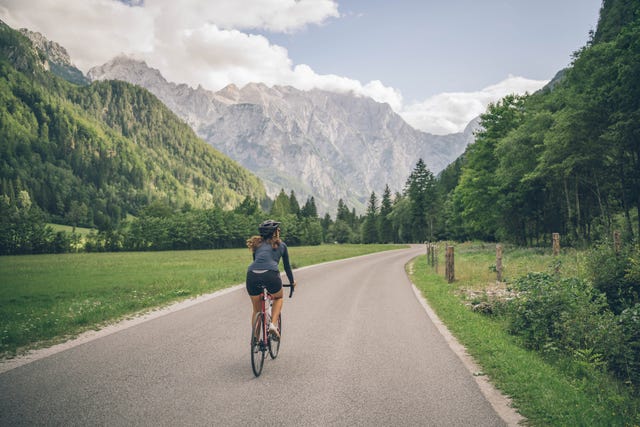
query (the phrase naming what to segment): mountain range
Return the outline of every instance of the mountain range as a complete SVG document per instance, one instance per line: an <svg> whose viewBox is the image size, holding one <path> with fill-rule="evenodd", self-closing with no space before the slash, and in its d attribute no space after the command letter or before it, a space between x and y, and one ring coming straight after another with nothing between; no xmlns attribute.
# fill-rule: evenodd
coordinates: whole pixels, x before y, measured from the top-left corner
<svg viewBox="0 0 640 427"><path fill-rule="evenodd" d="M48 60L54 73L74 83L103 80L119 80L143 87L152 93L208 143L259 177L272 198L282 189L295 192L300 201L313 196L320 213L333 212L339 199L362 213L372 191L381 194L387 184L392 191L402 191L407 178L418 159L422 158L430 170L436 174L461 155L474 138L473 133L478 127L478 119L472 121L463 132L447 135L433 135L412 128L388 105L351 93L339 93L320 90L303 91L289 86L269 86L259 83L251 83L241 88L232 84L216 92L167 81L159 71L150 67L144 62L121 56L90 70L85 77L74 65L63 46L47 40L41 34L22 29L21 31Z"/></svg>
<svg viewBox="0 0 640 427"><path fill-rule="evenodd" d="M92 68L88 73L89 80L123 80L146 88L193 128L201 138L260 177L272 197L282 189L294 191L301 200L313 195L320 212L332 212L340 199L361 212L372 191L381 194L387 184L394 191L402 191L407 178L417 161L422 158L433 173L438 173L459 156L473 139L473 132L477 127L477 120L470 123L464 132L442 136L429 134L412 128L388 105L351 93L338 93L319 90L304 91L288 86L269 87L260 83L251 83L241 88L232 84L216 92L167 81L158 70L149 67L144 63L121 55L101 66Z"/></svg>

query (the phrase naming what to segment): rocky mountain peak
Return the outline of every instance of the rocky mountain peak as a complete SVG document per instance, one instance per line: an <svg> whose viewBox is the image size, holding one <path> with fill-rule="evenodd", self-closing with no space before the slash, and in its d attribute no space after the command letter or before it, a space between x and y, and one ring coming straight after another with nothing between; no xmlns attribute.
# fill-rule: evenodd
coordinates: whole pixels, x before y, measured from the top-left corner
<svg viewBox="0 0 640 427"><path fill-rule="evenodd" d="M49 61L62 65L73 66L70 56L65 48L57 43L49 40L40 33L31 31L24 28L19 30L19 32L29 38L35 48L44 53Z"/></svg>
<svg viewBox="0 0 640 427"><path fill-rule="evenodd" d="M41 53L40 57L44 58L42 65L46 70L51 71L55 74L71 82L78 84L87 84L87 79L82 72L73 65L70 56L64 47L53 41L48 40L45 36L40 33L31 31L23 28L18 31L28 38L31 42L35 50Z"/></svg>
<svg viewBox="0 0 640 427"><path fill-rule="evenodd" d="M362 213L372 190L380 196L387 184L394 191L402 191L408 175L421 157L433 173L438 173L461 154L472 138L472 132L441 136L428 134L412 128L386 104L379 103L370 98L347 93L337 93L314 89L305 91L288 86L268 86L263 83L250 83L241 88L231 84L216 92L167 82L161 74L140 61L119 57L100 67L93 68L89 73L91 80L118 79L146 87L189 124L197 134L221 152L237 161L262 179L270 196L274 197L282 189L295 191L299 201L313 195L319 212L334 214L339 199Z"/></svg>
<svg viewBox="0 0 640 427"><path fill-rule="evenodd" d="M148 86L163 86L169 84L162 75L159 70L149 67L145 61L134 59L125 55L119 55L101 66L94 67L88 71L87 75L91 81L104 79L107 74L111 80L122 80L145 87Z"/></svg>
<svg viewBox="0 0 640 427"><path fill-rule="evenodd" d="M215 95L216 99L223 103L230 104L234 104L239 102L240 96L240 91L238 87L234 84L230 84L219 91Z"/></svg>

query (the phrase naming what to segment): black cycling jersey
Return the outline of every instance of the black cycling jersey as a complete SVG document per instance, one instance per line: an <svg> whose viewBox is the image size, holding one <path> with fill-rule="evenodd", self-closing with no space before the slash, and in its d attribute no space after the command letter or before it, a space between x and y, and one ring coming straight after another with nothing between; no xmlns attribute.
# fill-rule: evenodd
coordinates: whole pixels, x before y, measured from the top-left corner
<svg viewBox="0 0 640 427"><path fill-rule="evenodd" d="M249 272L254 271L262 271L266 270L279 272L278 266L280 259L282 259L285 272L290 283L294 282L293 274L291 268L289 260L287 245L283 241L274 249L269 242L264 242L259 246L258 246L253 254L254 261L250 264L247 270Z"/></svg>

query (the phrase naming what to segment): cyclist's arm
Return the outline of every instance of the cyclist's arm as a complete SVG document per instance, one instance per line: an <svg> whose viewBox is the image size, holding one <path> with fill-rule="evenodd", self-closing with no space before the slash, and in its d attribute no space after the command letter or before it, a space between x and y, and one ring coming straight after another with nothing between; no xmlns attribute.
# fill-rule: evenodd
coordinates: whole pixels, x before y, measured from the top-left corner
<svg viewBox="0 0 640 427"><path fill-rule="evenodd" d="M290 264L287 246L286 248L286 244L283 248L282 260L285 271L285 272L289 281L289 283L293 284L294 283L294 279Z"/></svg>

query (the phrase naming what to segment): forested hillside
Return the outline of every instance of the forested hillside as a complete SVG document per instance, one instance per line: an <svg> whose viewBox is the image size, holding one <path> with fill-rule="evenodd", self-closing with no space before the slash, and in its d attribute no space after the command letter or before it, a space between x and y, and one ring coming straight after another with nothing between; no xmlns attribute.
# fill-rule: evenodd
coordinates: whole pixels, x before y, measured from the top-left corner
<svg viewBox="0 0 640 427"><path fill-rule="evenodd" d="M522 244L534 244L556 232L562 233L565 243L587 243L608 236L614 228L623 231L628 241L638 236L640 197L640 6L637 1L619 0L604 0L598 27L584 48L574 53L572 64L553 85L535 94L523 97L510 96L491 106L481 119L483 129L462 157L442 174L439 185L447 200L441 213L439 228L443 237L462 239L506 240Z"/></svg>
<svg viewBox="0 0 640 427"><path fill-rule="evenodd" d="M193 131L145 89L121 82L108 81L87 85L72 84L46 71L43 66L44 56L35 50L28 39L0 22L0 193L11 203L20 203L20 194L28 194L30 202L38 206L51 221L107 229L113 227L129 214L135 215L156 200L176 209L186 207L228 209L237 206L248 196L258 200L266 200L265 188L256 177L196 137Z"/></svg>

